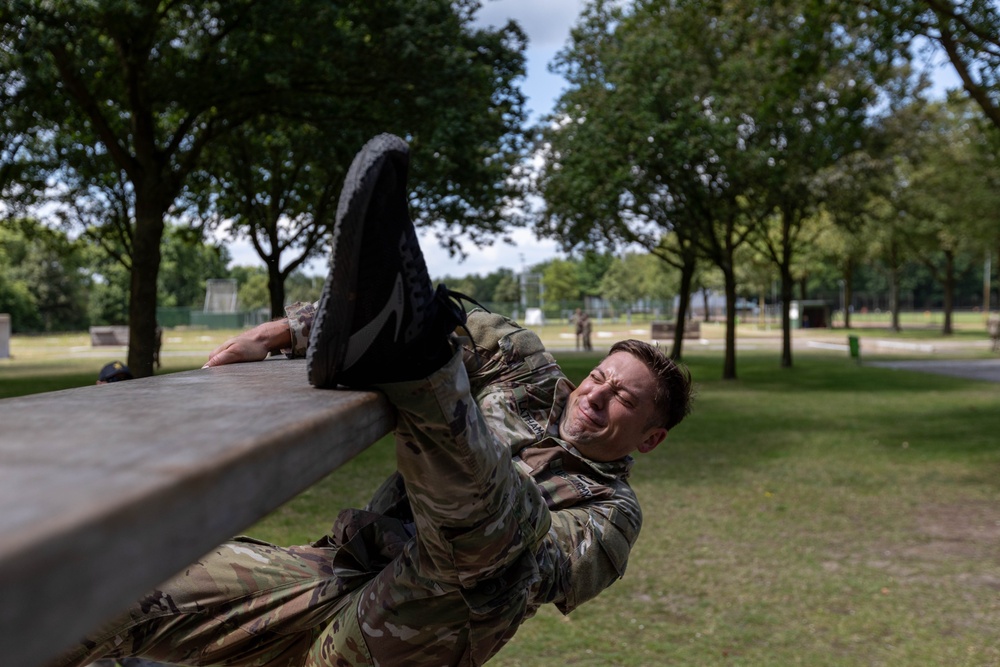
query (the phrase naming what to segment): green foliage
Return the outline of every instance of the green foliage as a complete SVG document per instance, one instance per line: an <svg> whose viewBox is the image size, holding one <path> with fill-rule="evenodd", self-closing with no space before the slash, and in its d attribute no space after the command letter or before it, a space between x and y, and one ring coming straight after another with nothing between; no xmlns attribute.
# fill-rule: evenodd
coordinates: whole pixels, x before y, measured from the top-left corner
<svg viewBox="0 0 1000 667"><path fill-rule="evenodd" d="M866 0L862 2L840 2L842 12L868 39L868 47L885 61L902 57L911 57L916 38L926 38L951 65L961 81L964 93L980 107L984 116L995 128L1000 129L1000 9L995 2L976 0L957 2L950 0Z"/></svg>
<svg viewBox="0 0 1000 667"><path fill-rule="evenodd" d="M98 259L95 279L91 289L91 296L88 308L92 325L126 325L128 321L129 287L129 271L120 264L105 257Z"/></svg>
<svg viewBox="0 0 1000 667"><path fill-rule="evenodd" d="M586 295L598 295L600 291L600 283L603 277L615 259L612 253L600 253L587 249L582 254L576 269L581 292Z"/></svg>
<svg viewBox="0 0 1000 667"><path fill-rule="evenodd" d="M240 310L247 311L270 308L270 296L268 288L268 273L264 267L237 266L231 269L229 276L237 281L237 298ZM281 306L296 302L312 303L318 301L323 287L324 277L307 276L301 272L293 272L288 277L286 283L286 298Z"/></svg>
<svg viewBox="0 0 1000 667"><path fill-rule="evenodd" d="M628 253L622 257L615 259L601 281L600 295L625 310L630 309L631 305L641 300L664 302L672 298L675 292L674 283L666 270L665 264L656 256L649 254Z"/></svg>
<svg viewBox="0 0 1000 667"><path fill-rule="evenodd" d="M286 286L286 303L303 302L315 302L319 300L325 279L324 277L316 276L307 276L300 272L294 272L289 276Z"/></svg>
<svg viewBox="0 0 1000 667"><path fill-rule="evenodd" d="M492 300L496 302L505 303L518 303L520 299L520 286L516 277L513 272L508 270L502 274L497 282L492 295Z"/></svg>
<svg viewBox="0 0 1000 667"><path fill-rule="evenodd" d="M203 308L207 279L227 278L230 258L228 250L224 246L202 242L200 230L169 224L165 230L161 252L161 264L159 276L159 305L165 307L184 307Z"/></svg>
<svg viewBox="0 0 1000 667"><path fill-rule="evenodd" d="M233 276L238 282L238 303L240 309L248 311L270 307L270 299L267 284L268 280L266 270L261 267L234 267Z"/></svg>
<svg viewBox="0 0 1000 667"><path fill-rule="evenodd" d="M582 296L576 268L570 261L555 259L546 264L542 274L542 278L545 291L544 295L547 302L556 302L577 301Z"/></svg>
<svg viewBox="0 0 1000 667"><path fill-rule="evenodd" d="M409 138L414 149L415 199L427 215L475 233L497 233L510 223L502 214L517 190L508 174L523 152L520 124L525 114L517 80L523 76L525 37L514 23L496 30L471 27L478 2L441 0L330 3L324 0L234 0L227 2L153 4L128 2L54 3L37 0L12 0L0 6L0 81L3 86L5 136L43 138L35 156L60 187L47 198L61 201L60 215L86 229L106 248L118 248L131 271L129 367L140 377L151 373L161 241L167 214L181 218L196 209L246 216L246 211L227 205L247 192L217 187L214 204L204 194L226 150L241 141L253 159L217 173L223 185L236 185L237 166L255 174L253 192L245 201L266 208L263 218L270 225L287 212L293 221L309 199L308 219L319 239L329 223L332 197L352 154L374 132L388 130ZM276 256L271 263L270 300L280 302L284 279L299 266L294 260L280 267ZM295 179L296 168L334 166L316 179ZM305 191L317 182L326 198ZM309 136L308 127L326 128L321 135ZM300 190L273 187L299 181Z"/></svg>
<svg viewBox="0 0 1000 667"><path fill-rule="evenodd" d="M12 329L17 332L45 332L78 330L86 327L88 323L86 306L89 277L85 269L84 247L80 244L72 242L63 234L49 229L30 219L11 220L0 228L0 311L12 313Z"/></svg>

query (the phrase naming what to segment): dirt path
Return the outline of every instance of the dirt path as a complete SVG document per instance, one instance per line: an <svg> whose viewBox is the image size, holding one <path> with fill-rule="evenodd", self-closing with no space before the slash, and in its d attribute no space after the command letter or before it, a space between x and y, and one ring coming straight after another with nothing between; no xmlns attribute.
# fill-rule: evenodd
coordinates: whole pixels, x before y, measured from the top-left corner
<svg viewBox="0 0 1000 667"><path fill-rule="evenodd" d="M865 365L945 375L996 382L1000 382L1000 359L981 359L979 360L911 360L889 361L865 362Z"/></svg>

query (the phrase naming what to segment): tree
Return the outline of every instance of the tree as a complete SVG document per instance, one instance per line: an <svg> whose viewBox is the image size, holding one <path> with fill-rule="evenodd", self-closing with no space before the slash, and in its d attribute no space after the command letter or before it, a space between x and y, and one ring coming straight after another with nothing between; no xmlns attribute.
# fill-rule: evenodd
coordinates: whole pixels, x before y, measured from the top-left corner
<svg viewBox="0 0 1000 667"><path fill-rule="evenodd" d="M748 238L750 218L745 214L756 156L746 150L741 112L725 94L741 85L746 73L740 69L739 52L747 47L745 6L741 3L648 0L626 10L605 2L596 2L588 9L558 61L571 85L558 104L552 123L540 133L545 166L538 184L548 207L538 228L570 245L602 243L618 246L638 245L681 268L679 320L684 319L698 256L715 261L725 277L728 308L723 378L735 378L735 293L734 252ZM680 357L682 330L675 339L672 356Z"/></svg>
<svg viewBox="0 0 1000 667"><path fill-rule="evenodd" d="M232 236L247 238L265 265L271 317L277 318L284 314L286 279L324 248L333 228L339 190L350 156L341 150L336 137L322 132L312 125L272 116L258 118L233 132L210 151L203 177L208 185L199 194L205 214L215 218L215 226L228 225Z"/></svg>
<svg viewBox="0 0 1000 667"><path fill-rule="evenodd" d="M87 325L87 302L90 279L85 269L85 248L58 231L50 229L31 219L17 219L0 228L0 310L12 313L14 331L68 331L84 329Z"/></svg>
<svg viewBox="0 0 1000 667"><path fill-rule="evenodd" d="M868 30L871 48L896 58L910 58L913 50L919 47L918 38L924 38L945 55L962 83L962 87L996 128L1000 130L1000 7L990 0L865 0L860 3L844 3L843 12L852 16L851 22Z"/></svg>
<svg viewBox="0 0 1000 667"><path fill-rule="evenodd" d="M615 260L614 254L608 253L603 253L587 248L581 254L577 266L577 281L581 296L592 296L600 294L600 284L603 276Z"/></svg>
<svg viewBox="0 0 1000 667"><path fill-rule="evenodd" d="M818 247L826 261L834 263L840 275L842 290L845 328L850 328L851 309L855 269L862 263L869 253L872 218L869 214L869 208L892 165L886 161L875 158L863 149L849 154L816 174L811 185L815 198L821 202L820 216L829 216L831 226L821 238Z"/></svg>
<svg viewBox="0 0 1000 667"><path fill-rule="evenodd" d="M508 304L517 304L520 300L520 286L516 277L512 271L504 269L492 295L492 300L499 303Z"/></svg>
<svg viewBox="0 0 1000 667"><path fill-rule="evenodd" d="M0 225L0 312L10 314L13 332L39 330L40 324L36 302L30 285L26 283L15 268L21 266L27 253L27 239L11 224Z"/></svg>
<svg viewBox="0 0 1000 667"><path fill-rule="evenodd" d="M636 302L655 299L664 300L673 294L669 281L665 278L664 263L655 256L647 253L626 253L623 257L615 259L601 281L601 295L606 299L617 304L629 314Z"/></svg>
<svg viewBox="0 0 1000 667"><path fill-rule="evenodd" d="M517 153L518 138L504 132L518 122L522 97L514 84L523 67L523 36L514 25L497 32L468 30L478 2L438 0L328 3L322 0L231 0L227 2L134 2L52 3L39 0L11 0L0 7L0 39L4 80L13 81L12 98L18 108L28 108L53 146L51 172L64 192L96 195L99 208L105 191L121 195L116 214L127 233L109 230L126 240L131 265L129 366L137 376L151 375L155 338L156 285L161 261L160 244L167 215L181 217L188 201L180 196L204 182L193 179L209 148L252 119L273 114L286 117L318 116L345 129L343 137L356 150L359 118L393 116L400 134L412 135L415 148L431 165L423 173L429 180L445 167L436 165L435 152L458 177L441 183L443 189L458 183L482 201L504 197L502 179L482 180L508 167L508 156ZM486 111L462 124L454 121L469 105L442 110L441 97L480 94L487 89ZM467 197L439 195L443 210L464 211ZM493 214L471 222L489 230L502 224L497 206ZM409 118L427 119L437 114L441 121L410 128ZM451 39L458 33L471 35L460 44ZM414 195L439 192L428 185ZM483 50L471 47L481 37ZM449 81L449 93L439 87ZM505 77L489 78L499 70Z"/></svg>
<svg viewBox="0 0 1000 667"><path fill-rule="evenodd" d="M776 264L780 277L782 310L782 367L792 366L792 353L789 310L793 295L797 254L814 243L817 227L810 224L819 204L811 187L815 176L864 144L870 115L876 102L879 70L857 55L851 35L837 21L839 15L828 3L806 0L758 3L742 15L746 42L727 59L725 66L739 73L731 90L719 92L729 113L741 119L741 141L749 157L743 162L753 175L750 190L745 193L746 215L755 218L753 243Z"/></svg>
<svg viewBox="0 0 1000 667"><path fill-rule="evenodd" d="M166 307L190 307L201 308L204 304L207 280L227 277L229 272L226 267L230 261L229 251L223 246L203 242L199 230L177 225L167 225L165 229L159 285L158 303Z"/></svg>
<svg viewBox="0 0 1000 667"><path fill-rule="evenodd" d="M574 263L566 260L555 259L546 263L542 271L542 281L546 302L553 304L560 304L565 302L578 301L580 297L580 288L577 269Z"/></svg>
<svg viewBox="0 0 1000 667"><path fill-rule="evenodd" d="M978 115L971 112L970 105L964 100L953 99L950 103L928 104L912 143L920 145L919 162L908 164L909 210L914 219L913 228L906 238L920 259L942 287L944 317L942 334L953 334L952 322L955 300L955 292L960 268L980 259L984 240L979 231L981 225L980 214L993 215L1000 201L994 187L999 176L993 159L985 160L985 140L978 123Z"/></svg>
<svg viewBox="0 0 1000 667"><path fill-rule="evenodd" d="M266 269L262 267L234 267L231 273L232 277L237 280L237 299L240 309L246 311L254 311L270 307L270 298L268 288L268 277Z"/></svg>
<svg viewBox="0 0 1000 667"><path fill-rule="evenodd" d="M420 59L406 64L421 88L402 97L400 90L376 91L383 99L360 100L346 99L327 100L293 117L261 116L233 132L211 150L203 178L209 185L202 194L203 206L232 227L234 235L248 238L268 270L272 315L278 317L284 310L284 280L311 258L323 251L333 228L339 191L352 157L368 138L386 130L408 138L412 150L411 205L418 225L433 224L454 252L462 235L480 242L504 231L518 221L507 212L520 189L508 176L524 151L520 126L524 119L523 98L514 81L523 75L524 34L513 24L498 30L474 30L463 13L442 14L429 22L427 3L405 3L406 14L388 21L381 9L358 12L355 19L382 33L364 66L380 66L395 74L402 66L392 45L397 42L446 44L450 47L420 53Z"/></svg>

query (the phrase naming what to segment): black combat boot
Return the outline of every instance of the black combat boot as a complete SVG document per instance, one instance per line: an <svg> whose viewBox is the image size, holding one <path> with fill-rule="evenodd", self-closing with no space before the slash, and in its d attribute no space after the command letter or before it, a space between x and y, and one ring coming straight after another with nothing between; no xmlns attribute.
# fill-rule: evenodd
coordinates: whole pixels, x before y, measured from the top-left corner
<svg viewBox="0 0 1000 667"><path fill-rule="evenodd" d="M408 209L406 186L409 148L401 138L384 133L370 140L354 159L345 180L337 210L330 269L315 316L307 356L308 379L315 387L328 388L340 385L355 387L423 378L443 366L452 356L450 333L466 322L466 312L443 285L433 290Z"/></svg>

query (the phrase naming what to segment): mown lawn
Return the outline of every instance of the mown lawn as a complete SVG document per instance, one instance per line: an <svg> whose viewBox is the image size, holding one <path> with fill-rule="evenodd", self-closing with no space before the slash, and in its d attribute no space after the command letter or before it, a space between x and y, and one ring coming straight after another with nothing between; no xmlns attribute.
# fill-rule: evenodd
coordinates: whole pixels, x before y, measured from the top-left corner
<svg viewBox="0 0 1000 667"><path fill-rule="evenodd" d="M502 666L808 665L812 667L854 665L999 665L1000 657L1000 385L860 366L839 355L797 354L793 369L779 369L774 353L740 353L737 381L721 381L718 353L688 358L699 389L694 412L655 452L638 458L633 480L645 512L645 526L624 578L599 598L564 618L555 609L542 609L491 664ZM246 532L259 538L285 544L310 542L328 529L340 507L360 505L393 466L391 443L386 439ZM558 355L570 377L580 378L599 357L567 352Z"/></svg>

